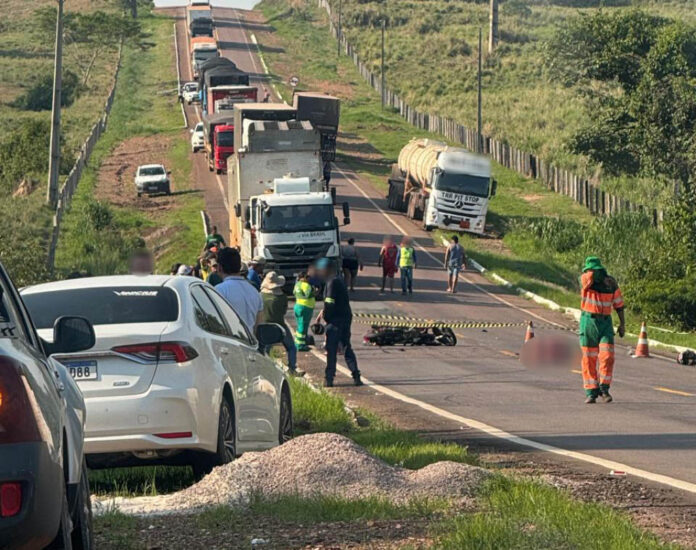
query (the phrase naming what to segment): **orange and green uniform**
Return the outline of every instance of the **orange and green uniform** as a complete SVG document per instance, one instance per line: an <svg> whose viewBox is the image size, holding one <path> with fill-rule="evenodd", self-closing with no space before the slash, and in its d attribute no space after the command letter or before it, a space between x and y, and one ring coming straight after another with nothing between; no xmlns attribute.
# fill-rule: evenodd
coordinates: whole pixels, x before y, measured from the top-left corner
<svg viewBox="0 0 696 550"><path fill-rule="evenodd" d="M614 344L614 332L611 315L614 310L618 311L624 308L623 297L616 281L607 275L606 271L599 265L600 269L586 270L581 277L581 308L582 312L580 320L580 344L582 351L582 373L585 391L587 395L596 397L600 391L608 392L612 380L615 357ZM597 367L599 361L599 374Z"/></svg>

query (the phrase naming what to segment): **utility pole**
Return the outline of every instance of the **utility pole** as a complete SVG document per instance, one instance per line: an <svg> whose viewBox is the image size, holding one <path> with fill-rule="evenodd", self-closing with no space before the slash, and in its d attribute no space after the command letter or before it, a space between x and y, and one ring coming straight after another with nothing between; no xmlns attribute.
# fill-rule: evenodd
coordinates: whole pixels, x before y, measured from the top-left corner
<svg viewBox="0 0 696 550"><path fill-rule="evenodd" d="M478 90L477 109L477 152L481 153L483 152L482 139L482 29L480 26L479 31L478 60L478 65L477 86Z"/></svg>
<svg viewBox="0 0 696 550"><path fill-rule="evenodd" d="M382 109L384 109L386 100L385 91L385 38L386 20L382 18L381 27L381 95Z"/></svg>
<svg viewBox="0 0 696 550"><path fill-rule="evenodd" d="M57 14L53 90L52 117L52 121L50 141L49 173L48 178L47 203L53 207L56 205L58 192L58 185L60 161L60 140L62 89L62 58L63 36L63 14L64 0L57 0L58 4Z"/></svg>
<svg viewBox="0 0 696 550"><path fill-rule="evenodd" d="M489 46L488 48L489 54L493 52L498 43L499 39L498 16L498 0L490 0L490 18Z"/></svg>
<svg viewBox="0 0 696 550"><path fill-rule="evenodd" d="M339 58L341 54L341 46L342 24L342 0L339 0L338 22L337 31L337 54Z"/></svg>

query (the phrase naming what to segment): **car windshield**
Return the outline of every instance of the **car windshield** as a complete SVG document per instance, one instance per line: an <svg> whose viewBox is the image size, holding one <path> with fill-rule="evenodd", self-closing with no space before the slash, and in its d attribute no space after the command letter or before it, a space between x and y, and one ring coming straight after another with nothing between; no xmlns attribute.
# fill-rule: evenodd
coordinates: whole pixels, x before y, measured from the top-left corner
<svg viewBox="0 0 696 550"><path fill-rule="evenodd" d="M164 322L177 320L179 313L177 296L173 290L165 287L116 287L70 289L22 294L23 299L38 329L52 328L57 318L64 315L86 317L94 326L118 324Z"/></svg>
<svg viewBox="0 0 696 550"><path fill-rule="evenodd" d="M143 167L139 169L139 176L150 176L163 175L165 172L162 167Z"/></svg>
<svg viewBox="0 0 696 550"><path fill-rule="evenodd" d="M435 181L434 188L439 191L449 192L453 193L473 195L483 197L488 197L490 178L463 174L452 174L440 172Z"/></svg>
<svg viewBox="0 0 696 550"><path fill-rule="evenodd" d="M262 229L267 232L288 232L311 231L323 231L332 229L334 226L334 213L332 205L320 204L313 205L287 205L262 208Z"/></svg>
<svg viewBox="0 0 696 550"><path fill-rule="evenodd" d="M204 128L204 127L203 123L198 123L195 127L195 132L203 132Z"/></svg>
<svg viewBox="0 0 696 550"><path fill-rule="evenodd" d="M197 91L198 89L198 84L194 83L188 83L190 84L186 84L184 88L187 91Z"/></svg>
<svg viewBox="0 0 696 550"><path fill-rule="evenodd" d="M232 147L234 144L234 131L224 131L226 132L221 132L217 134L217 145L224 147Z"/></svg>

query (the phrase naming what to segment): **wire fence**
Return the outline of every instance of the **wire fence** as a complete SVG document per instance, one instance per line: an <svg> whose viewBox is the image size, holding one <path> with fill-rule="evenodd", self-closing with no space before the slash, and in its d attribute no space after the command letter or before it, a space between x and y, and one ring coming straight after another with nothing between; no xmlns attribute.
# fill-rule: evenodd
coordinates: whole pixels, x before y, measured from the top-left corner
<svg viewBox="0 0 696 550"><path fill-rule="evenodd" d="M108 117L111 111L114 99L122 57L122 45L120 43L117 58L117 64L112 85L100 117L93 126L88 136L81 147L77 159L59 190L56 206L53 218L51 234L48 245L47 262L47 267L50 273L53 273L55 265L55 255L59 237L62 219L65 213L69 207L83 172L99 139L106 129Z"/></svg>
<svg viewBox="0 0 696 550"><path fill-rule="evenodd" d="M503 141L487 136L481 136L480 141L476 130L467 127L450 118L418 111L407 103L386 85L383 94L385 105L392 107L409 123L417 128L442 135L449 140L460 144L472 151L481 151L506 168L513 170L526 177L539 180L550 190L569 197L589 209L591 213L599 215L611 215L623 212L643 212L651 217L654 225L659 226L662 221L663 214L661 210L646 207L605 191L586 177L578 175L568 170L557 167L534 154L518 149ZM342 32L339 38L332 10L328 0L317 0L317 6L327 12L331 34L339 40L342 52L352 59L361 76L373 89L382 94L381 75L373 73L361 59L353 45L349 43Z"/></svg>

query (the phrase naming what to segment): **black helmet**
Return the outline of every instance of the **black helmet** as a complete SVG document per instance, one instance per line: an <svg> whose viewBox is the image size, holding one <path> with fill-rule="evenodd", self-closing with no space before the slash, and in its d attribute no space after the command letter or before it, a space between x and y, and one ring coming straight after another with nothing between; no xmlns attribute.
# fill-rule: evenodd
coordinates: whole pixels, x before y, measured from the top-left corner
<svg viewBox="0 0 696 550"><path fill-rule="evenodd" d="M311 330L314 335L323 335L325 332L325 328L323 324L321 323L315 323L311 325Z"/></svg>

